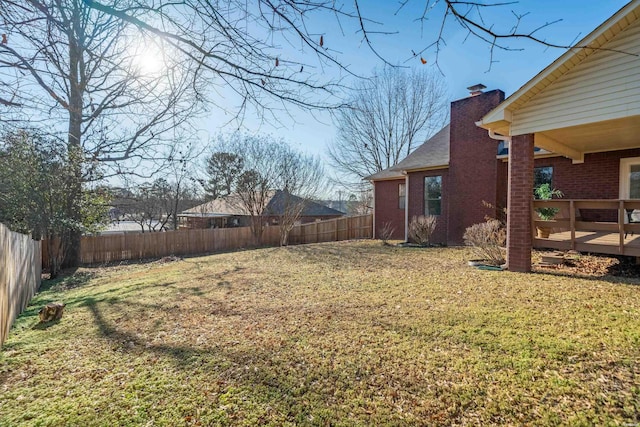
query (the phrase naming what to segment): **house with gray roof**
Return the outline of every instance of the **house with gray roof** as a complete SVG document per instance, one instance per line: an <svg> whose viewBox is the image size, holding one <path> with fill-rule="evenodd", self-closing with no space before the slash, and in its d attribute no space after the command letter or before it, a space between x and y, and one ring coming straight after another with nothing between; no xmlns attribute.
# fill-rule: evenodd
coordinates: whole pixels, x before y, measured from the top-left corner
<svg viewBox="0 0 640 427"><path fill-rule="evenodd" d="M236 193L222 198L216 199L184 211L178 215L180 229L222 228L250 226L251 214ZM265 199L265 207L256 210L262 212L262 220L267 225L278 225L288 206L295 205L302 205L302 210L297 223L301 224L341 217L344 213L313 201L299 197L282 190L277 190L269 193Z"/></svg>

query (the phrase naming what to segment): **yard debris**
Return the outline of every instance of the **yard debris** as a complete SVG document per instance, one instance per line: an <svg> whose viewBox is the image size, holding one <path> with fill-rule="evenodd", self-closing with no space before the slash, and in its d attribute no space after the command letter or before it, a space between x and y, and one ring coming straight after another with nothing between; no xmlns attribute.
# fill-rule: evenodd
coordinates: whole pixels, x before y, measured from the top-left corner
<svg viewBox="0 0 640 427"><path fill-rule="evenodd" d="M65 305L64 303L56 302L54 303L49 303L42 308L39 312L40 323L43 323L61 319Z"/></svg>
<svg viewBox="0 0 640 427"><path fill-rule="evenodd" d="M183 258L178 257L174 255L170 255L168 256L163 257L158 261L161 263L166 263L179 261Z"/></svg>
<svg viewBox="0 0 640 427"><path fill-rule="evenodd" d="M635 259L630 257L583 254L573 251L562 252L532 251L532 258L534 267L543 271L548 271L552 270L560 274L593 277L611 276L626 277L640 277L640 266L635 264ZM547 262L553 258L562 260L558 263L553 263Z"/></svg>

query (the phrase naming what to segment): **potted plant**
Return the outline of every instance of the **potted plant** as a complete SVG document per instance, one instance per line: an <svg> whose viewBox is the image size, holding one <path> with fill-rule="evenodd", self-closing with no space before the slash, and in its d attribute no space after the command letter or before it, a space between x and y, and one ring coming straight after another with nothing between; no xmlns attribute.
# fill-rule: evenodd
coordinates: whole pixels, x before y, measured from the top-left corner
<svg viewBox="0 0 640 427"><path fill-rule="evenodd" d="M544 183L537 187L534 191L536 199L541 200L550 200L554 197L559 198L563 197L563 193L559 190L551 188L550 184ZM559 208L546 207L542 208L536 208L536 212L541 220L546 221L552 220L559 211ZM543 238L548 238L550 234L551 230L550 228L538 226L537 231L538 237Z"/></svg>

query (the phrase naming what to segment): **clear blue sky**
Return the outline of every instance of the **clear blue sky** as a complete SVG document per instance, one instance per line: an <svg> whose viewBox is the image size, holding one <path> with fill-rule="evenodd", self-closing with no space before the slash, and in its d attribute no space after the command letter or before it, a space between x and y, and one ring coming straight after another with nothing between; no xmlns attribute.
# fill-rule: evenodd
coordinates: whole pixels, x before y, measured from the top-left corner
<svg viewBox="0 0 640 427"><path fill-rule="evenodd" d="M473 38L467 38L466 33L451 21L445 34L447 45L441 50L438 59L448 90L450 102L468 96L467 87L481 82L489 89L502 89L508 97L565 51L528 42L509 41L509 45L522 51L494 50L494 63L490 65L489 46ZM628 0L538 0L523 0L516 3L486 11L484 17L497 28L508 29L515 21L512 11L518 14L527 14L521 21L521 29L532 29L551 21L561 20L535 33L552 43L567 45L580 40L626 4ZM435 57L432 50L423 54L428 63L423 66L418 58L407 61L413 50L417 52L433 41L440 24L441 9L435 9L427 15L430 19L422 25L415 19L421 15L426 0L414 0L396 14L399 2L392 0L362 0L361 9L363 14L383 24L371 26L375 30L393 32L398 34L374 36L373 43L380 54L392 63L412 67L435 67ZM248 131L269 133L284 138L295 147L305 152L319 155L325 160L326 145L336 137L329 113L310 113L293 109L290 115L282 114L280 124L274 126L255 116L247 116L243 124ZM370 75L372 69L382 64L362 42L361 37L348 22L341 32L333 18L319 16L317 21L311 23L318 32L325 34L325 45L340 52L339 59L350 66L351 71L364 76ZM230 118L214 109L202 122L201 139L205 140L220 131L233 131L235 126L221 127ZM337 70L327 69L323 71L339 76Z"/></svg>

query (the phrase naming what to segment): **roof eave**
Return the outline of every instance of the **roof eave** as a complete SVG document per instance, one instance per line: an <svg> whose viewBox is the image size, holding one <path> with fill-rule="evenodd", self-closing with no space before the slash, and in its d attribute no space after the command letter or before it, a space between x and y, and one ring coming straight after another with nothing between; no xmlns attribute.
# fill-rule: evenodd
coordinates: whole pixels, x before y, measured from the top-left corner
<svg viewBox="0 0 640 427"><path fill-rule="evenodd" d="M410 168L405 168L401 169L402 173L404 174L423 171L436 170L445 169L449 168L449 164L447 162L446 164L436 165L425 166Z"/></svg>
<svg viewBox="0 0 640 427"><path fill-rule="evenodd" d="M526 101L570 70L592 53L607 40L615 36L640 16L640 0L633 0L626 5L575 45L580 47L570 49L554 61L504 101L488 113L477 123L480 127L498 132L501 128L504 132L504 120L511 122L512 106L521 101ZM622 29L615 26L626 19L630 15L633 19L625 21L625 25ZM555 72L564 67L562 72L559 76Z"/></svg>
<svg viewBox="0 0 640 427"><path fill-rule="evenodd" d="M397 175L399 176L385 177L377 178L373 178L373 176L368 177L365 179L372 182L385 181L399 180L403 180L405 179L404 175Z"/></svg>

